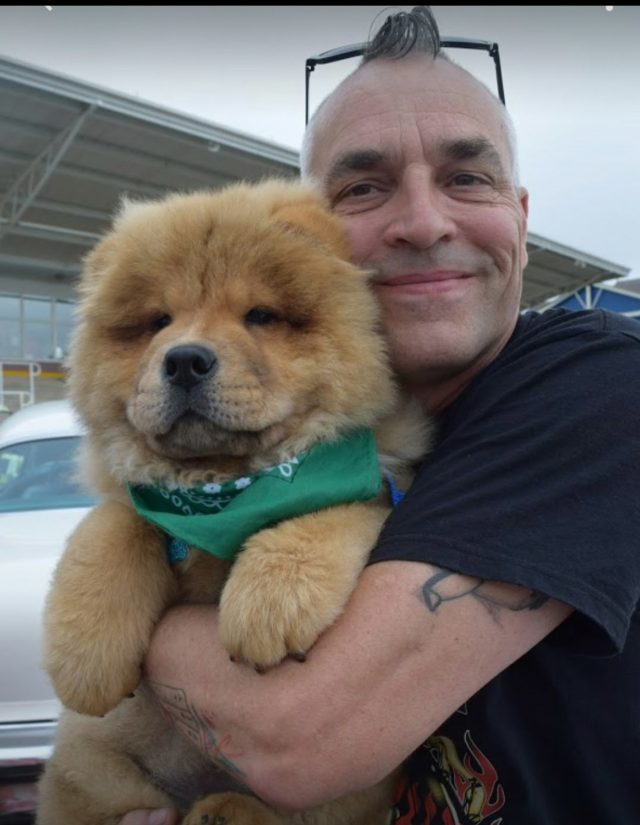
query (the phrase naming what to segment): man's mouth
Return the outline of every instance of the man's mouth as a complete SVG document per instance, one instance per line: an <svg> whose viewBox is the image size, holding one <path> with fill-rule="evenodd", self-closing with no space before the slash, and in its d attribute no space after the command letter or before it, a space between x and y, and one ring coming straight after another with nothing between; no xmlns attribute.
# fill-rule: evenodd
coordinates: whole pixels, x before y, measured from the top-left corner
<svg viewBox="0 0 640 825"><path fill-rule="evenodd" d="M411 272L373 280L376 289L393 290L394 294L435 295L465 288L474 275L468 272L457 270L436 270L423 272Z"/></svg>

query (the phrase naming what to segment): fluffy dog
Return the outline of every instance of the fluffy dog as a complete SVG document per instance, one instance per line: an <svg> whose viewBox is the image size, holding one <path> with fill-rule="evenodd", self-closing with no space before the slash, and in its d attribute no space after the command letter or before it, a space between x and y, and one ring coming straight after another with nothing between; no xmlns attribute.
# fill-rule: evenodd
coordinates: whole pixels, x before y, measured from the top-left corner
<svg viewBox="0 0 640 825"><path fill-rule="evenodd" d="M401 398L393 380L367 275L352 265L340 226L314 191L298 183L267 181L255 186L239 184L217 192L173 195L159 202L125 203L110 232L87 257L80 287L79 324L71 347L69 388L72 400L88 430L83 467L102 500L74 532L56 571L45 611L45 665L64 706L56 744L40 784L38 825L113 825L129 809L178 805L185 813L184 824L219 821L234 825L303 822L315 825L373 825L387 821L393 782L391 777L374 788L304 814L285 814L269 809L249 794L214 793L212 763L165 722L157 706L138 688L142 663L155 624L167 607L177 601L220 602L220 636L231 655L264 669L290 655L302 656L342 611L390 507L380 468L392 472L399 487L407 486L412 465L425 451L427 429L415 406ZM319 486L329 466L328 483L309 500L296 491L304 474Z"/></svg>

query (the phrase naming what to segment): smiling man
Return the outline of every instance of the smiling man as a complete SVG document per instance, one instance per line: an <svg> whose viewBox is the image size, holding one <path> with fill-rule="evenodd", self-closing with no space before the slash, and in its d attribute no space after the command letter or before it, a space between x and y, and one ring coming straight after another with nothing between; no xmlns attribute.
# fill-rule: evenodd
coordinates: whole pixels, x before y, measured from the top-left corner
<svg viewBox="0 0 640 825"><path fill-rule="evenodd" d="M202 722L203 739L227 745L227 753L214 749L213 762L229 761L255 794L284 809L308 808L371 785L405 761L393 819L402 825L437 823L553 825L591 821L612 825L638 819L636 755L640 749L640 624L638 620L640 489L640 326L634 320L601 312L518 313L526 251L527 192L518 183L515 144L506 111L487 89L440 53L437 26L428 8L391 15L366 50L363 64L325 101L310 123L303 154L304 173L322 186L350 236L354 260L372 272L398 377L438 422L439 438L404 501L390 517L344 614L320 639L303 665L287 661L261 677L229 659L215 639L216 610L209 607L180 607L160 623L146 666L149 680L181 691ZM125 825L150 821L144 812L126 816ZM175 813L154 811L152 816L170 822Z"/></svg>

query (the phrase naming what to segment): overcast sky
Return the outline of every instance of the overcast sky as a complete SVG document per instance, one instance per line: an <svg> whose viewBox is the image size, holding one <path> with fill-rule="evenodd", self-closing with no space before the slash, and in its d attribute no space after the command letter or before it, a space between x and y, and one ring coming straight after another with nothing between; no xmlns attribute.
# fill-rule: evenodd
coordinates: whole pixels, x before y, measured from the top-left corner
<svg viewBox="0 0 640 825"><path fill-rule="evenodd" d="M640 6L432 6L444 35L490 40L499 42L507 103L519 137L521 179L530 191L530 230L549 239L632 269L634 278L640 273ZM5 6L0 9L0 55L147 101L298 150L304 126L304 60L310 55L365 39L374 20L382 20L391 7L378 6ZM469 60L459 50L451 55L495 89L492 61L483 53L473 53ZM312 76L312 101L318 102L337 80L338 72L319 66Z"/></svg>

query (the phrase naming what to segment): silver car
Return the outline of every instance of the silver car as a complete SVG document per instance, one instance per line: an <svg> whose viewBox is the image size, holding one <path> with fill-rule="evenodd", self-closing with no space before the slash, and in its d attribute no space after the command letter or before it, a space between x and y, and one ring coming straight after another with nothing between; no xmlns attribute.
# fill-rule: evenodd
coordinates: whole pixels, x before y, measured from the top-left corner
<svg viewBox="0 0 640 825"><path fill-rule="evenodd" d="M30 799L25 782L34 778L50 752L60 706L41 666L42 610L54 568L61 554L68 536L96 501L75 481L75 462L83 430L66 401L53 401L33 405L13 414L0 425L0 817L29 809Z"/></svg>

